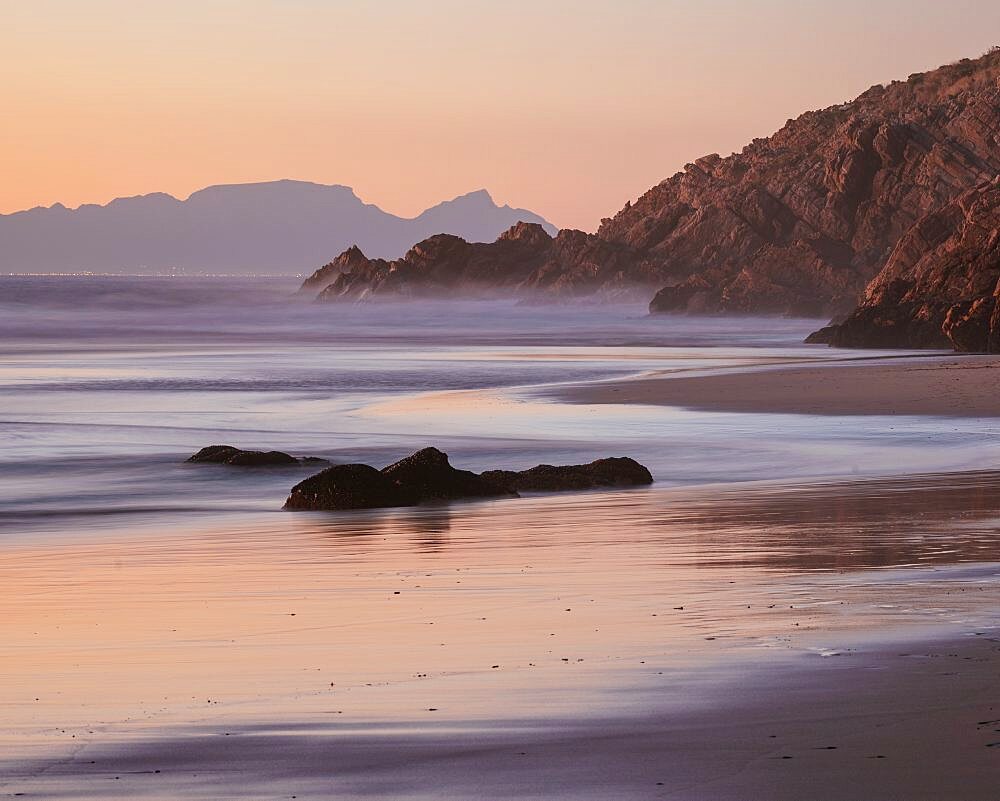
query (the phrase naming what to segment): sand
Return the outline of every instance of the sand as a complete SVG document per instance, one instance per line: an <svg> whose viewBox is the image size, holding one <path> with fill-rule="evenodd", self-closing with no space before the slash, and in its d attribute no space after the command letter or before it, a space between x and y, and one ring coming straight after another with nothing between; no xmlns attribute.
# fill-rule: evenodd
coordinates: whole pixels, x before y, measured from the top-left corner
<svg viewBox="0 0 1000 801"><path fill-rule="evenodd" d="M546 391L563 402L594 404L654 404L709 411L830 415L929 415L953 417L1000 417L1000 356L932 356L818 361L809 365L794 364L753 369L739 368L694 376L679 373L560 387Z"/></svg>
<svg viewBox="0 0 1000 801"><path fill-rule="evenodd" d="M992 801L1000 784L1000 552L1000 473L983 472L681 486L337 515L233 514L233 521L171 524L159 530L24 537L0 550L0 572L14 604L0 623L6 658L0 692L0 793L43 799L603 799ZM933 356L823 361L649 377L545 390L577 403L639 403L724 411L996 417L1000 359Z"/></svg>
<svg viewBox="0 0 1000 801"><path fill-rule="evenodd" d="M771 664L767 672L750 669L744 680L718 686L714 700L698 708L657 708L656 692L644 689L648 708L644 714L566 719L533 718L516 721L411 722L374 726L292 720L276 725L232 725L223 734L209 726L186 725L128 742L104 742L58 762L25 763L13 767L22 776L8 787L31 788L31 798L181 798L603 799L683 799L687 801L902 799L909 801L994 801L1000 780L1000 638L974 635L965 639L896 643L833 658L812 657Z"/></svg>
<svg viewBox="0 0 1000 801"><path fill-rule="evenodd" d="M35 537L0 554L6 589L18 602L0 624L6 655L0 693L0 791L34 798L259 799L292 798L503 799L993 799L1000 775L1000 630L996 616L1000 586L995 530L1000 510L1000 474L986 472L809 484L657 488L351 514L249 516L242 525L40 542Z"/></svg>

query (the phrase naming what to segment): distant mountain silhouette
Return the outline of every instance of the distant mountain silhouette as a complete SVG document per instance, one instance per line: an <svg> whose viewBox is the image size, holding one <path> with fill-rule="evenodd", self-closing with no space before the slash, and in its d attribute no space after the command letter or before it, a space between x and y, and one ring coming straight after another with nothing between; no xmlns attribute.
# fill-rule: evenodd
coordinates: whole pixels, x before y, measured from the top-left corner
<svg viewBox="0 0 1000 801"><path fill-rule="evenodd" d="M60 204L0 216L0 272L63 272L160 273L173 270L189 273L260 273L293 275L311 270L354 243L374 257L399 258L413 242L438 233L451 233L472 241L491 241L518 221L538 222L554 233L556 229L534 212L496 205L486 189L472 192L432 207L415 218L402 218L361 201L350 187L289 180L271 182L214 186L195 192L183 201L163 193L116 199L105 205L84 205L72 210Z"/></svg>

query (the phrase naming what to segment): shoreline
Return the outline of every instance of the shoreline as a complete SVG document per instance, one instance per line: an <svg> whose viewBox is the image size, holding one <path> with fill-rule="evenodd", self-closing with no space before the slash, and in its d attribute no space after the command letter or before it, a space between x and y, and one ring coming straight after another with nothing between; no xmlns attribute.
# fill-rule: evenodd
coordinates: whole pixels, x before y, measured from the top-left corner
<svg viewBox="0 0 1000 801"><path fill-rule="evenodd" d="M668 493L613 493L527 498L510 512L489 504L300 519L284 516L257 528L169 532L138 541L36 545L2 560L13 594L23 600L7 626L12 665L3 699L11 713L0 742L16 745L0 762L0 790L49 799L330 798L672 799L718 801L874 798L938 801L961 787L963 801L992 801L1000 771L1000 622L995 611L1000 566L994 538L999 476L986 473L784 487L675 489ZM46 655L56 642L73 651L74 671ZM57 600L29 591L39 576L62 589ZM87 691L110 681L117 691L106 699Z"/></svg>
<svg viewBox="0 0 1000 801"><path fill-rule="evenodd" d="M633 404L677 407L701 411L860 416L869 415L967 417L1000 417L1000 356L958 356L951 354L932 356L901 356L878 359L818 360L810 365L794 364L751 369L733 368L710 375L654 375L545 388L546 397L572 404Z"/></svg>
<svg viewBox="0 0 1000 801"><path fill-rule="evenodd" d="M2 764L7 791L28 790L36 798L162 798L242 798L249 787L259 797L388 797L404 799L486 797L576 799L682 798L686 801L716 801L875 798L993 800L1000 777L1000 695L996 692L1000 647L997 632L977 632L972 635L884 641L830 658L801 654L791 659L761 660L739 679L731 674L721 682L714 672L681 678L700 696L695 703L657 700L665 689L676 693L675 677L621 687L626 714L522 719L471 718L422 721L402 719L380 725L339 722L318 711L295 720L250 722L220 721L157 728L122 740L106 739L81 746L71 754Z"/></svg>

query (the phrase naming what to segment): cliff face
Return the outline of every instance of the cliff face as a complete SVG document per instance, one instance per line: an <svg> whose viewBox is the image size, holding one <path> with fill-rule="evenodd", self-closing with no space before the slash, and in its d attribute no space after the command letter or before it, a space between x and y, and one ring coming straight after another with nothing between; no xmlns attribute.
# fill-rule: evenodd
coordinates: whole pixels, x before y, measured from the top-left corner
<svg viewBox="0 0 1000 801"><path fill-rule="evenodd" d="M966 61L884 86L875 86L850 103L804 114L767 139L757 140L730 158L705 157L658 186L602 226L597 235L646 251L677 282L660 291L651 303L651 311L699 309L740 312L833 313L851 307L866 282L882 267L896 243L921 217L1000 172L1000 54L994 52L976 61Z"/></svg>
<svg viewBox="0 0 1000 801"><path fill-rule="evenodd" d="M468 276L497 289L534 290L563 295L660 289L649 306L652 312L687 311L823 315L845 312L854 306L865 285L885 263L895 244L923 217L1000 172L1000 53L992 53L871 89L850 103L804 114L767 139L758 139L731 157L705 156L656 186L601 225L596 235L564 230L553 239L516 247L503 238L485 246L427 239L396 263L345 279L339 297L439 291L455 287Z"/></svg>
<svg viewBox="0 0 1000 801"><path fill-rule="evenodd" d="M858 308L840 324L832 325L812 335L808 341L828 343L845 347L882 347L891 348L952 347L961 351L1000 352L1000 178L968 191L936 211L925 216L902 237L883 271L870 283Z"/></svg>

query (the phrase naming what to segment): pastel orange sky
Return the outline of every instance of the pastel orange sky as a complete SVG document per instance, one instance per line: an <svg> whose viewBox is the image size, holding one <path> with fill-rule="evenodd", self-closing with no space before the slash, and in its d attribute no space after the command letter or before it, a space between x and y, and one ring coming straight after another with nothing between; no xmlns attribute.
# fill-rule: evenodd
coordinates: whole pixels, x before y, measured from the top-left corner
<svg viewBox="0 0 1000 801"><path fill-rule="evenodd" d="M736 150L755 136L767 135L799 112L848 100L873 84L975 55L1000 42L1000 4L993 0L690 0L549 0L490 2L483 0L180 0L138 3L133 0L33 0L4 3L0 42L4 120L0 130L0 213L60 201L71 206L160 190L182 197L208 184L291 178L352 185L363 199L407 216L448 197L486 186L498 202L535 209L558 225L590 229L639 193L702 154Z"/></svg>

